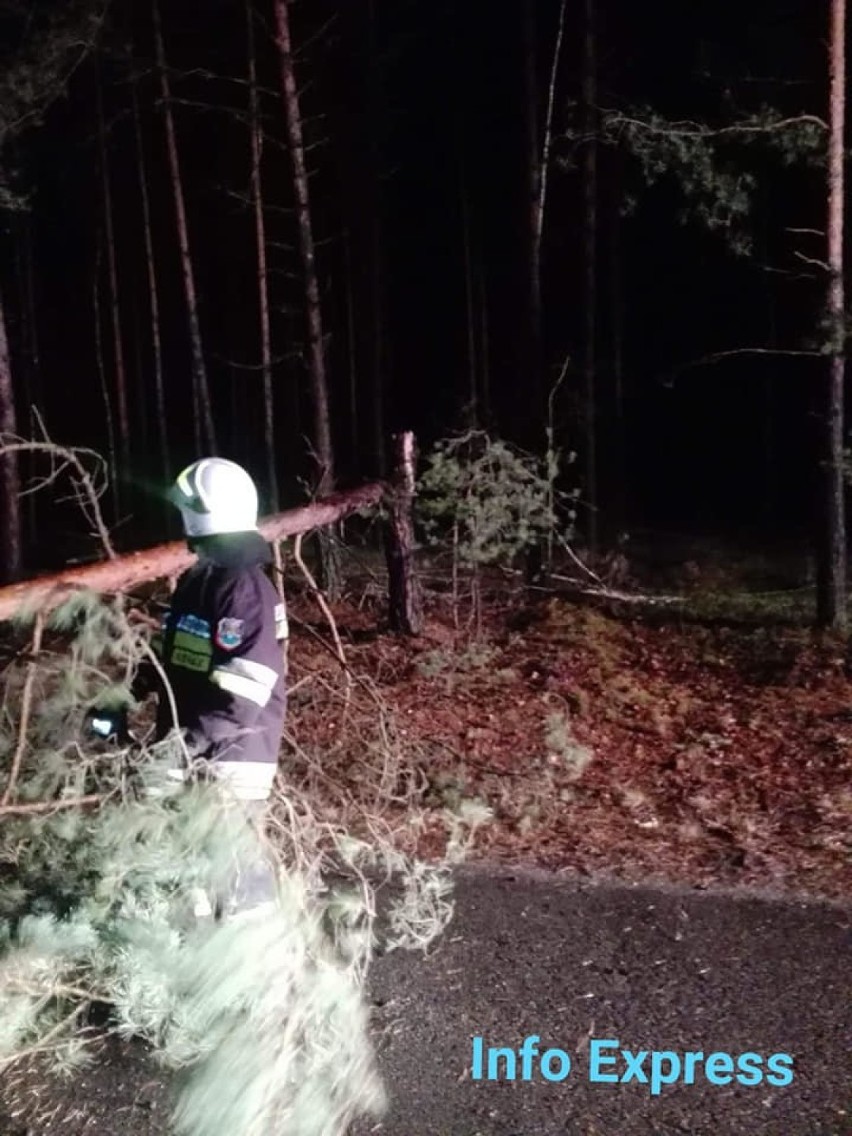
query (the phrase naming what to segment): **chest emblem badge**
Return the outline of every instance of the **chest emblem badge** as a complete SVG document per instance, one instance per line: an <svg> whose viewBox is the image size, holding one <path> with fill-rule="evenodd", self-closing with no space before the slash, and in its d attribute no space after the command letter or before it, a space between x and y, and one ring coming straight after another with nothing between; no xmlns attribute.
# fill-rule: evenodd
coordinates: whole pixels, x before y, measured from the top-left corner
<svg viewBox="0 0 852 1136"><path fill-rule="evenodd" d="M215 644L225 650L231 651L237 648L242 643L244 635L244 621L239 619L226 617L218 621L215 637Z"/></svg>

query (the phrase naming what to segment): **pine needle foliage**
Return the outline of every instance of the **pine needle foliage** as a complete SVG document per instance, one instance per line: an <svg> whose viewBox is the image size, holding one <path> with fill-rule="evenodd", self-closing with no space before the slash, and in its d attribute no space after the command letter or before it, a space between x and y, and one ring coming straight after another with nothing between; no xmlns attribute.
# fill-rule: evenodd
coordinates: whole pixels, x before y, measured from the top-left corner
<svg viewBox="0 0 852 1136"><path fill-rule="evenodd" d="M551 429L547 452L541 459L481 430L473 430L438 441L425 457L423 470L418 480L418 514L428 544L434 547L449 546L452 550L453 607L457 623L462 577L469 587L471 618L476 637L480 635L482 608L481 584L483 568L494 565L509 567L521 555L537 547L547 548L549 561L554 547L567 548L574 532L578 491L564 492L558 488L564 466L573 461L574 454L564 455L554 447Z"/></svg>
<svg viewBox="0 0 852 1136"><path fill-rule="evenodd" d="M541 460L481 431L470 431L460 435L440 440L425 457L424 468L418 482L418 512L430 543L445 542L449 533L454 533L454 543L461 560L469 565L483 565L509 561L535 543L546 540L559 525L553 486L558 474L558 454L549 454L547 460Z"/></svg>
<svg viewBox="0 0 852 1136"><path fill-rule="evenodd" d="M53 103L65 94L72 75L94 45L99 35L108 4L106 0L71 0L58 4L45 0L22 3L18 0L0 0L0 158L9 143L31 127L36 126ZM18 171L8 162L0 161L0 210L21 210L29 206L18 185Z"/></svg>
<svg viewBox="0 0 852 1136"><path fill-rule="evenodd" d="M406 857L381 835L357 838L318 822L294 790L291 823L279 821L274 845L252 827L224 787L207 777L187 786L168 776L183 754L177 730L162 742L122 747L84 740L82 725L86 710L105 701L133 709L129 685L146 648L146 632L132 620L124 602L81 592L51 615L38 650L20 655L3 670L0 743L0 1072L37 1055L55 1072L71 1072L94 1058L102 1031L90 1025L93 1006L109 1006L109 1029L125 1037L142 1038L173 1076L176 1095L172 1130L179 1136L339 1136L357 1115L380 1112L385 1098L372 1053L362 984L376 947L376 900L369 870L401 873L404 885L387 921L386 946L427 946L452 915L447 865L432 868ZM280 884L277 904L216 919L197 905L201 895L213 909L235 877L264 855L273 859ZM457 855L472 825L456 819L452 845ZM333 861L337 879L329 881L326 870Z"/></svg>
<svg viewBox="0 0 852 1136"><path fill-rule="evenodd" d="M605 145L616 147L631 158L640 175L639 185L644 189L668 183L676 186L684 204L678 215L681 223L694 222L723 239L734 256L746 257L753 254L756 203L771 190L789 167L817 168L825 164L828 131L826 123L809 113L786 116L766 104L753 112L723 123L671 119L649 106L600 111L597 138ZM573 168L588 138L581 121L580 108L575 107L562 142L565 151L559 161L564 168ZM633 194L624 200L624 213L634 213L639 202Z"/></svg>

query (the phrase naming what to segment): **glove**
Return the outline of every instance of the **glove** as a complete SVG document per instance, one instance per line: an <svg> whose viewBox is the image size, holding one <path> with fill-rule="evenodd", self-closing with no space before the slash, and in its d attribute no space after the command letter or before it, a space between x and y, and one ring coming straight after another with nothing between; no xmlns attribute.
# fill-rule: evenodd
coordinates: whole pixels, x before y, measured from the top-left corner
<svg viewBox="0 0 852 1136"><path fill-rule="evenodd" d="M137 703L142 703L152 694L162 697L164 690L162 674L150 660L144 659L139 665L130 686L130 691L133 698Z"/></svg>
<svg viewBox="0 0 852 1136"><path fill-rule="evenodd" d="M115 709L101 709L94 707L87 712L85 722L85 732L88 737L94 737L102 740L125 744L133 740L128 727L127 710L123 708Z"/></svg>

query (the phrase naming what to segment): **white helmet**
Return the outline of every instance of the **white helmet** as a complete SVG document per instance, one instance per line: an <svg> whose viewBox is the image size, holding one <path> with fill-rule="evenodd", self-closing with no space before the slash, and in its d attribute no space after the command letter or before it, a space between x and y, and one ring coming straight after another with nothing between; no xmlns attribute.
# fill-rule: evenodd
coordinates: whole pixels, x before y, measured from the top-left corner
<svg viewBox="0 0 852 1136"><path fill-rule="evenodd" d="M229 460L216 457L197 460L181 472L169 494L170 499L181 511L186 537L199 537L246 531L256 529L258 512L258 495L253 480L241 466Z"/></svg>

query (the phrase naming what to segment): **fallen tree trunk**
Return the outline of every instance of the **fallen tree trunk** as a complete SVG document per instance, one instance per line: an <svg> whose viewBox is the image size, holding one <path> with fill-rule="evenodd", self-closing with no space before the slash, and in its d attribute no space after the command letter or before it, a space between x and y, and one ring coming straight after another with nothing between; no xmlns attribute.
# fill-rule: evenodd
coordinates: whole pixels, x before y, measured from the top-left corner
<svg viewBox="0 0 852 1136"><path fill-rule="evenodd" d="M87 589L102 593L116 593L126 591L148 581L177 575L194 560L184 540L159 545L93 564L85 565L0 588L0 621L7 621L23 609L47 611L57 606L74 590ZM376 507L386 495L386 485L381 482L373 482L351 490L333 494L304 506L282 512L263 519L258 526L268 541L284 539L334 523L362 509Z"/></svg>

